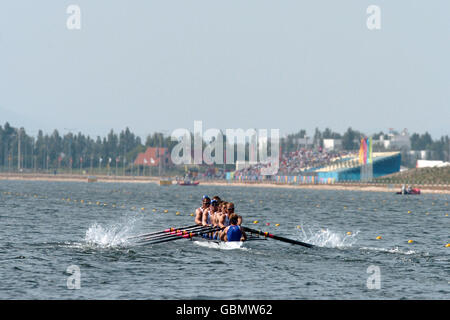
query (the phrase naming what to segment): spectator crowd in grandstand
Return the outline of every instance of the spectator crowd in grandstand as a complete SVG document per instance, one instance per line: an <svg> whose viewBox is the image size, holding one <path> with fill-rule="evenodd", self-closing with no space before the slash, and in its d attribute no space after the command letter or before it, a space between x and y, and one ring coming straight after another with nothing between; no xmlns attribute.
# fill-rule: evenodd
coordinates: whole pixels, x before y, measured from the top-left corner
<svg viewBox="0 0 450 320"><path fill-rule="evenodd" d="M302 149L284 154L283 153L280 159L278 174L287 175L294 175L298 174L329 165L333 161L337 160L344 157L350 153L348 152L341 152L321 150L313 150ZM259 177L261 173L261 168L267 167L267 164L258 163L258 164L250 166L235 172L234 176L250 176Z"/></svg>

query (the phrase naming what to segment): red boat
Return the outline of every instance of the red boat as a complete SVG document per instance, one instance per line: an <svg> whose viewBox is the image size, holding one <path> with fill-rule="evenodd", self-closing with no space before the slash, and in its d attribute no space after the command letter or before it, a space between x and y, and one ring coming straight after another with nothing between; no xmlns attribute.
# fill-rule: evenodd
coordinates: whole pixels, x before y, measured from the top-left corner
<svg viewBox="0 0 450 320"><path fill-rule="evenodd" d="M416 195L421 194L421 190L417 188L412 188L410 191L406 190L397 192L396 194L411 194Z"/></svg>
<svg viewBox="0 0 450 320"><path fill-rule="evenodd" d="M195 186L199 184L199 181L178 181L178 185L185 186Z"/></svg>

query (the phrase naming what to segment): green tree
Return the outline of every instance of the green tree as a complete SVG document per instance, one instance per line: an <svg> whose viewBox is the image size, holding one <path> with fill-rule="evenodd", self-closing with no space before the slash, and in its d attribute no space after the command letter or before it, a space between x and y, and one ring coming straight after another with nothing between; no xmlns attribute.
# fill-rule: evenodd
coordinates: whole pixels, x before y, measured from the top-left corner
<svg viewBox="0 0 450 320"><path fill-rule="evenodd" d="M341 134L334 132L329 128L326 128L323 133L322 136L323 139L340 139L342 138Z"/></svg>
<svg viewBox="0 0 450 320"><path fill-rule="evenodd" d="M344 150L353 150L357 149L358 146L356 142L355 144L355 140L359 138L359 136L357 132L353 130L352 129L350 126L344 134L342 140L342 146Z"/></svg>
<svg viewBox="0 0 450 320"><path fill-rule="evenodd" d="M318 147L323 147L323 140L321 131L317 128L315 129L314 138L314 145Z"/></svg>

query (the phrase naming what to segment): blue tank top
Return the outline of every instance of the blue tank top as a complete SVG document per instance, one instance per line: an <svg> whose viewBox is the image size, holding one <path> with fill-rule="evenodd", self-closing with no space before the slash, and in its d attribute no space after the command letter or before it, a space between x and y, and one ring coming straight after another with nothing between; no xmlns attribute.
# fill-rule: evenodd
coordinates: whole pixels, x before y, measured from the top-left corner
<svg viewBox="0 0 450 320"><path fill-rule="evenodd" d="M230 225L227 232L227 241L240 241L242 234L242 233L239 226L237 225Z"/></svg>

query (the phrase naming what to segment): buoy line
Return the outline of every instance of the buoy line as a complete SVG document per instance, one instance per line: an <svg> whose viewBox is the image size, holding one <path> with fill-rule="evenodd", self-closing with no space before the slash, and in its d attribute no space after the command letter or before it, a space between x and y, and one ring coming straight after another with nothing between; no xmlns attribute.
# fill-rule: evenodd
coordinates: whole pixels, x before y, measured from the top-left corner
<svg viewBox="0 0 450 320"><path fill-rule="evenodd" d="M117 208L124 209L126 208L125 204L120 205L116 203L109 204L106 202L89 200L79 199L71 199L70 197L64 198L64 197L60 200L66 203L73 203L85 205L96 205L103 208L109 207L117 209ZM27 198L31 197L37 199L49 199L47 195L41 195L34 193L33 194L8 191L2 191L0 195L13 196ZM258 221L260 220L254 220L252 224L265 224L267 227L272 225L278 228L282 225L278 223L262 222ZM143 212L147 210L144 206L131 206L131 210L135 211L136 210ZM152 212L169 213L168 209L157 210L156 208L152 208ZM184 216L178 209L174 212L176 216ZM408 239L406 243L411 244L417 243L412 239ZM120 192L128 194L133 194L130 192L126 192L122 190L112 191L115 192ZM379 235L374 239L379 240L383 240L382 236ZM446 243L443 247L450 248L450 243ZM407 214L413 214L412 210L407 210ZM349 231L345 234L349 236L353 233ZM343 206L344 210L348 210L348 206ZM426 216L431 214L428 210L425 214ZM300 224L295 227L297 229L301 229ZM357 207L358 212L362 210L361 207ZM316 204L315 207L319 208L321 204ZM194 216L194 213L190 212L189 216ZM448 218L448 213L445 213L444 216ZM433 201L431 205L435 207L435 203ZM445 202L444 206L448 206L448 202ZM373 211L378 211L375 207ZM262 200L259 200L259 203L262 203ZM250 202L254 202L253 198ZM383 203L387 202L383 199ZM397 203L397 200L393 201ZM351 199L354 201L354 198ZM280 196L282 198L284 197Z"/></svg>

